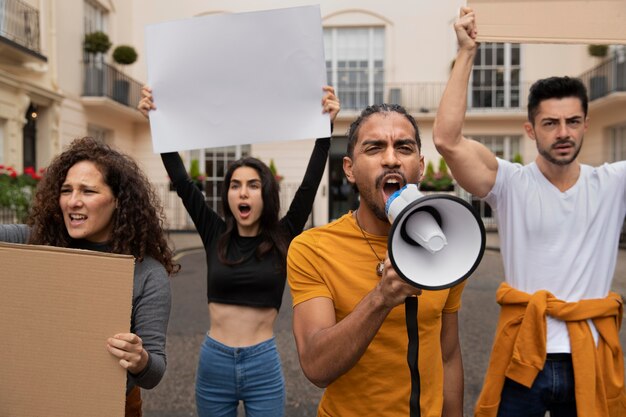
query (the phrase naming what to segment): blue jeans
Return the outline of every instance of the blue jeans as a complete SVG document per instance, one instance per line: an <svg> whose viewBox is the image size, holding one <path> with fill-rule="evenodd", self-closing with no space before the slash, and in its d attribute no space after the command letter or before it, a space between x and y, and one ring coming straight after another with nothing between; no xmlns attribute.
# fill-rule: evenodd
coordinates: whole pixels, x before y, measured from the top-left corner
<svg viewBox="0 0 626 417"><path fill-rule="evenodd" d="M545 363L543 370L539 372L530 389L518 383L506 378L501 397L498 413L498 417L544 417L547 410L551 417L577 417L575 398L573 365L572 367L571 357L565 359L561 357L553 358L549 355Z"/></svg>
<svg viewBox="0 0 626 417"><path fill-rule="evenodd" d="M229 347L207 336L201 348L196 381L196 404L199 417L236 417L239 400L244 402L246 417L280 417L284 415L285 398L284 379L279 355L273 338L253 346L247 347Z"/></svg>

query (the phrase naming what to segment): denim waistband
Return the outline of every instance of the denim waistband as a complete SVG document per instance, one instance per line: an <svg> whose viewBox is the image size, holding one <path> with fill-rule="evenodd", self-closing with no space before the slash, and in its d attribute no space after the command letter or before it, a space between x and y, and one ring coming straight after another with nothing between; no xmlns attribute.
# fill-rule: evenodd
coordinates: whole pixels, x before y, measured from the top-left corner
<svg viewBox="0 0 626 417"><path fill-rule="evenodd" d="M252 356L263 353L270 350L276 349L275 336L274 336L267 340L251 346L241 347L234 347L228 346L206 335L204 343L207 347L217 350L232 356Z"/></svg>

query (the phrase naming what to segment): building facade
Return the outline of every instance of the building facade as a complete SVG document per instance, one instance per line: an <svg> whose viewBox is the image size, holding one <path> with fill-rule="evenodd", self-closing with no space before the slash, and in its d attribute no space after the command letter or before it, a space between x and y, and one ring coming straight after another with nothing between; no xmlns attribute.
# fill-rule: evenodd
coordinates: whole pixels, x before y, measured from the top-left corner
<svg viewBox="0 0 626 417"><path fill-rule="evenodd" d="M43 167L74 138L87 135L98 136L134 156L160 190L172 229L192 227L173 193L169 191L167 177L158 156L153 153L148 122L135 110L141 85L147 82L144 43L145 25L218 13L232 13L307 5L300 0L214 0L210 1L190 0L0 0L0 163L20 170L27 166ZM366 105L385 101L402 104L418 119L426 161L437 167L440 159L432 143L432 124L456 51L456 40L452 26L462 2L455 0L435 2L402 0L387 2L368 0L320 1L328 82L336 86L343 108L336 122L328 166L318 193L310 225L319 225L338 217L357 203L341 169L346 146L345 134L350 124ZM528 88L535 80L553 75L580 76L590 92L590 126L580 158L582 162L594 165L626 158L626 49L622 46L610 46L605 57L590 56L586 45L513 44L488 43L481 45L470 84L465 134L488 145L500 157L530 162L537 156L534 143L523 133ZM302 177L314 139L304 141L276 142L185 152L186 162L197 159L206 178L205 191L208 203L219 210L223 174L229 162L247 154L274 164L282 177L281 198L286 207ZM82 47L85 35L97 31L105 32L114 46L106 53L87 54ZM115 65L110 52L122 43L136 48L139 58L133 65ZM476 206L489 219L489 208L475 201Z"/></svg>

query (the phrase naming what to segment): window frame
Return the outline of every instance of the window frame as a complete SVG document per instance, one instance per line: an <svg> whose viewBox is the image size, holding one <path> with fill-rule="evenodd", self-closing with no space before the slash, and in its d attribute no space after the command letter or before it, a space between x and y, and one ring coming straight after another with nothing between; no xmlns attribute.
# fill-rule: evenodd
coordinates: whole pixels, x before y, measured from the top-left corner
<svg viewBox="0 0 626 417"><path fill-rule="evenodd" d="M227 170L231 163L241 158L251 155L251 145L233 145L229 146L212 148L189 152L188 167L192 159L199 159L200 166L204 168L204 172L206 176L203 188L207 205L221 217L223 216L221 192L224 185L224 177Z"/></svg>
<svg viewBox="0 0 626 417"><path fill-rule="evenodd" d="M479 109L497 109L520 108L522 104L521 86L522 82L522 48L521 44L486 42L480 44L474 61L474 65L470 79L470 94L468 94L468 107ZM477 100L477 93L488 93L481 100ZM517 53L517 62L513 61ZM481 79L477 80L477 74ZM499 86L500 77L502 82ZM490 97L488 101L486 97Z"/></svg>
<svg viewBox="0 0 626 417"><path fill-rule="evenodd" d="M609 128L610 145L609 152L609 161L614 162L626 160L626 123L621 125L613 126Z"/></svg>
<svg viewBox="0 0 626 417"><path fill-rule="evenodd" d="M327 79L331 85L336 86L343 110L359 110L371 104L383 102L385 79L385 26L333 27L324 27ZM356 39L357 31L365 32L367 37L366 43L367 57L342 57L339 50L341 43L339 38L352 31L353 39ZM340 82L347 77L348 82Z"/></svg>

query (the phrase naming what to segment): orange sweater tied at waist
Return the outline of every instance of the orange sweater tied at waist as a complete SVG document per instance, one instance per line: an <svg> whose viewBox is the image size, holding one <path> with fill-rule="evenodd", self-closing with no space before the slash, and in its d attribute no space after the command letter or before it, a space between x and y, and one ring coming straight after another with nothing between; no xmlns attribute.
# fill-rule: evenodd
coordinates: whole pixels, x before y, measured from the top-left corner
<svg viewBox="0 0 626 417"><path fill-rule="evenodd" d="M566 302L558 299L547 291L543 290L530 294L515 289L503 282L496 293L496 300L502 307L488 369L475 412L476 417L496 416L505 376L529 388L537 375L543 368L546 357L546 315L565 321L568 330L574 371L577 412L579 417L626 416L626 394L624 390L624 368L623 357L618 335L622 317L622 297L613 291L605 298ZM591 319L599 334L599 339L597 347L587 321Z"/></svg>

